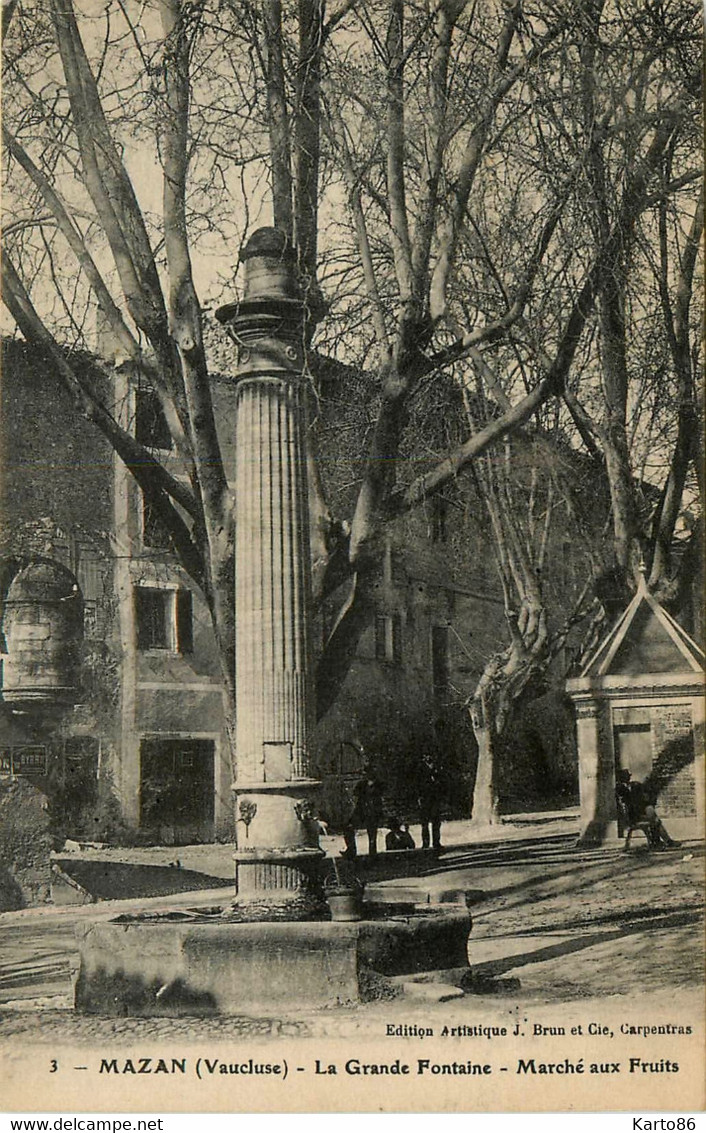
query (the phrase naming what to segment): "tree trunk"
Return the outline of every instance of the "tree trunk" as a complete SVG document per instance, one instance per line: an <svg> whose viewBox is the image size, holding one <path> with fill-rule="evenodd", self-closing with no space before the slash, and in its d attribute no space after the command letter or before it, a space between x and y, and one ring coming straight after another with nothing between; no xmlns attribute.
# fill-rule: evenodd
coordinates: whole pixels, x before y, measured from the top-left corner
<svg viewBox="0 0 706 1133"><path fill-rule="evenodd" d="M500 821L496 780L497 764L497 736L494 721L494 715L487 690L483 690L474 697L469 710L472 726L478 749L478 760L471 806L472 825L476 827L483 827L495 825Z"/></svg>

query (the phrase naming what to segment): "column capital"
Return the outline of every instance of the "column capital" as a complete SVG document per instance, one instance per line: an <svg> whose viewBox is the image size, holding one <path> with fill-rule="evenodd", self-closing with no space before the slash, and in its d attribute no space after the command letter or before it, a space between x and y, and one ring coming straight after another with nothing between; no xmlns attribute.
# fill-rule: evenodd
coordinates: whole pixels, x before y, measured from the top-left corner
<svg viewBox="0 0 706 1133"><path fill-rule="evenodd" d="M577 719L581 719L594 718L600 716L601 705L599 701L595 699L586 699L588 700L575 701L575 714Z"/></svg>

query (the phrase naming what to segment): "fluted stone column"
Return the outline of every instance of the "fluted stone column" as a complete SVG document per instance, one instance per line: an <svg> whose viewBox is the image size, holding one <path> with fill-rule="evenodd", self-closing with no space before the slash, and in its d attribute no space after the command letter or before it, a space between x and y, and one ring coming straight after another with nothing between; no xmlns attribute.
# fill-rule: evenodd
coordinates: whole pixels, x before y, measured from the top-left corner
<svg viewBox="0 0 706 1133"><path fill-rule="evenodd" d="M236 619L236 734L237 904L262 907L262 915L307 916L318 906L316 875L321 856L312 794L320 783L310 775L308 748L313 706L310 630L311 608L311 577L306 459L307 380L304 376L303 334L305 309L297 279L294 251L285 236L276 229L259 229L240 254L245 266L244 298L216 312L238 347L236 441L236 520L235 563Z"/></svg>

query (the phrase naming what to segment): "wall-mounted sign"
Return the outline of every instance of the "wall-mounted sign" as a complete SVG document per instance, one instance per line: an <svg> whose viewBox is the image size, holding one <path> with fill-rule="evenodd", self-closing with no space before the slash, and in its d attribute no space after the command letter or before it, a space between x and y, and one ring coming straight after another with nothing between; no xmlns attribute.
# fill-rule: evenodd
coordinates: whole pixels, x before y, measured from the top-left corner
<svg viewBox="0 0 706 1133"><path fill-rule="evenodd" d="M25 746L19 747L0 749L0 775L44 776L47 772L47 755L46 748L42 746Z"/></svg>

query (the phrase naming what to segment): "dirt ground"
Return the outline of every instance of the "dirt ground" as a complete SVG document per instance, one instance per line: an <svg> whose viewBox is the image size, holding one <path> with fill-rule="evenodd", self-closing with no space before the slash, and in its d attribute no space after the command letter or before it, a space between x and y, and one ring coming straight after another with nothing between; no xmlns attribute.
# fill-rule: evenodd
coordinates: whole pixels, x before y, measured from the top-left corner
<svg viewBox="0 0 706 1133"><path fill-rule="evenodd" d="M609 997L652 997L655 1002L702 1002L704 979L704 843L688 842L679 849L656 854L637 848L625 855L617 845L589 851L576 849L572 823L539 821L496 831L494 840L478 840L460 822L446 832L447 851L436 861L421 857L417 872L401 877L389 876L375 883L384 890L415 889L419 900L437 900L463 891L473 919L468 951L473 978L471 989L463 997L464 1010L477 1018L536 1005L556 1006ZM191 1037L337 1034L374 1027L378 1018L406 1018L415 1002L407 995L399 999L305 1017L295 1011L279 1018L180 1019L106 1019L75 1016L71 1008L71 974L77 959L72 928L76 920L142 906L133 901L72 908L27 910L0 915L0 1042L12 1041L20 1035L34 1042L62 1041L131 1040L184 1033ZM459 1000L446 1001L438 989L420 988L425 1016L440 1019L459 1008ZM214 873L213 852L208 853L208 872Z"/></svg>

